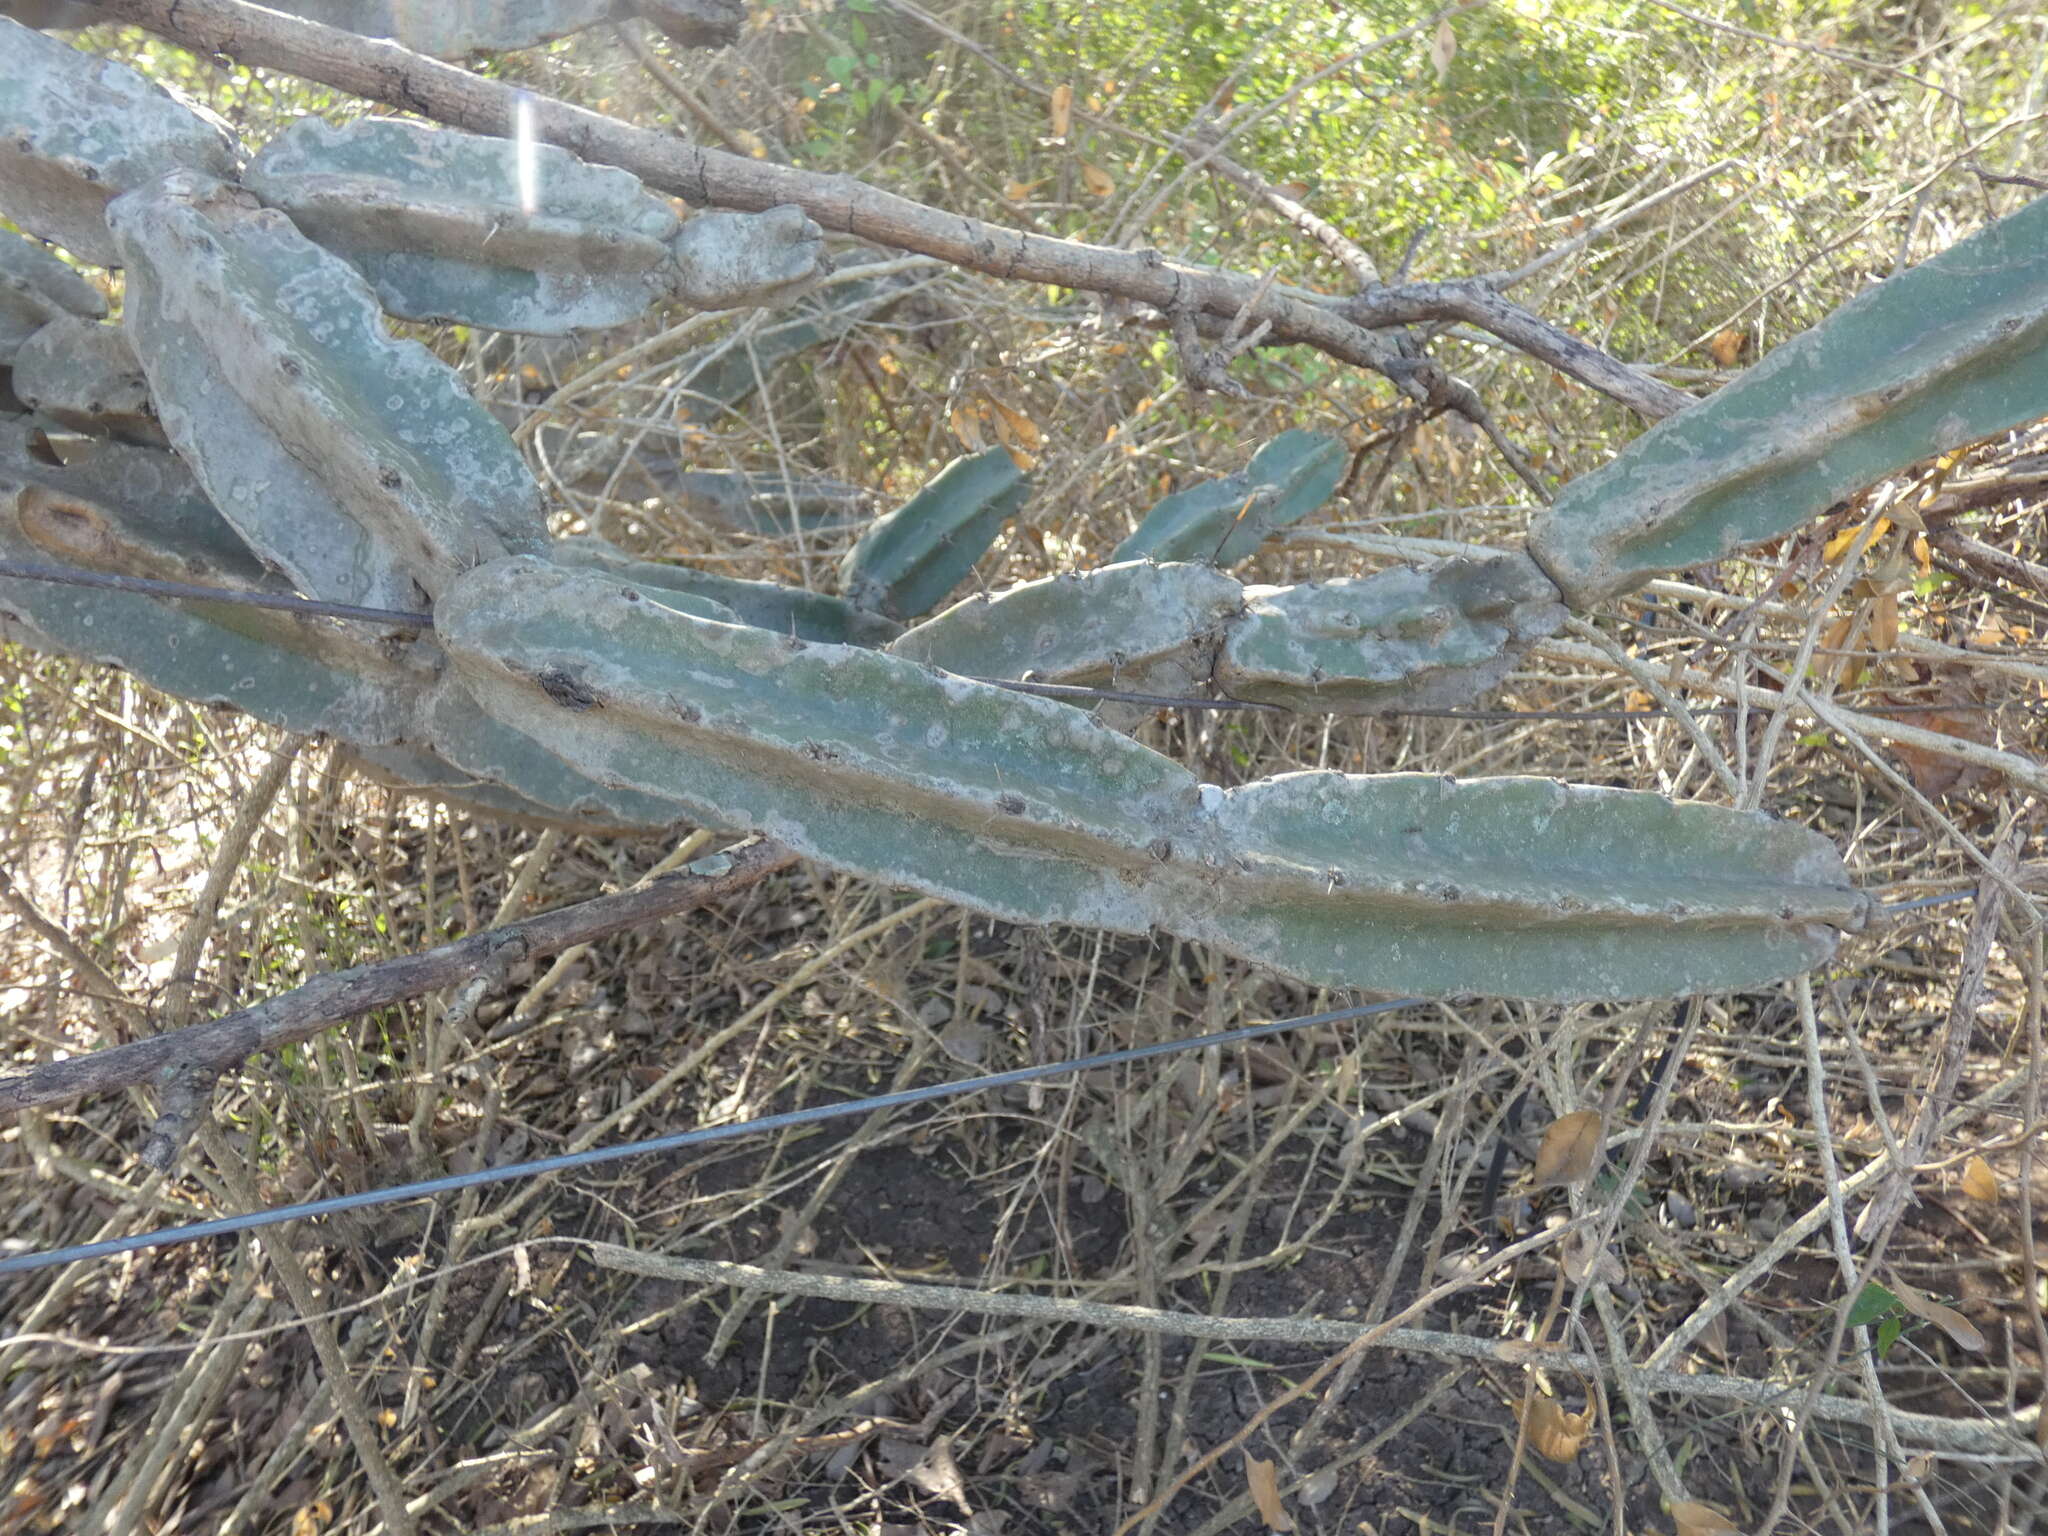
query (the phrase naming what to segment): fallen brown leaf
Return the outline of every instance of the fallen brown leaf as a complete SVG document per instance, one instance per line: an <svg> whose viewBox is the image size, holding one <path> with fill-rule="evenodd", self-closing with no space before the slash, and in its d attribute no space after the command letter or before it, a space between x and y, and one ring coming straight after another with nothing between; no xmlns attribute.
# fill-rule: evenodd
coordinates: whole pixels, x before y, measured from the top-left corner
<svg viewBox="0 0 2048 1536"><path fill-rule="evenodd" d="M1996 1203L2001 1199L2002 1191L1996 1175L1982 1156L1974 1154L1966 1164L1961 1180L1962 1191L1969 1198L1986 1203Z"/></svg>
<svg viewBox="0 0 2048 1536"><path fill-rule="evenodd" d="M1285 1509L1278 1487L1276 1463L1246 1454L1244 1461L1249 1491L1261 1517L1270 1531L1283 1534L1295 1531L1295 1523Z"/></svg>
<svg viewBox="0 0 2048 1536"><path fill-rule="evenodd" d="M1602 1114L1596 1110L1581 1110L1562 1116L1547 1128L1540 1143L1534 1169L1534 1182L1538 1188L1556 1184L1574 1184L1588 1177L1596 1166L1602 1147L1604 1132Z"/></svg>
<svg viewBox="0 0 2048 1536"><path fill-rule="evenodd" d="M1567 1413L1556 1399L1539 1395L1528 1403L1522 1417L1530 1444L1538 1453L1555 1462L1568 1463L1576 1459L1588 1437L1596 1410L1590 1402L1580 1414Z"/></svg>

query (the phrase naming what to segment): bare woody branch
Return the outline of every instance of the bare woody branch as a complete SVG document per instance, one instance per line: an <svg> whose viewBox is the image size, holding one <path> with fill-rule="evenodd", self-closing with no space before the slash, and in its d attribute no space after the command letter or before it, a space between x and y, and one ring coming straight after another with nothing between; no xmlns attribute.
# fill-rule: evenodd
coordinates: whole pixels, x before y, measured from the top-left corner
<svg viewBox="0 0 2048 1536"><path fill-rule="evenodd" d="M216 1019L71 1058L0 1075L0 1110L20 1111L192 1073L230 1069L253 1055L304 1041L339 1023L533 958L552 954L734 896L797 861L797 854L771 841L755 840L635 887L485 931L422 952L324 974L286 993Z"/></svg>
<svg viewBox="0 0 2048 1536"><path fill-rule="evenodd" d="M247 67L273 68L471 132L508 137L520 103L529 105L536 135L587 160L625 168L653 187L699 205L754 211L787 204L799 205L822 227L999 278L1103 294L1172 314L1269 324L1268 342L1305 345L1380 374L1417 403L1461 409L1456 382L1434 361L1415 358L1335 305L1277 287L1258 297L1259 280L1249 275L1177 264L1153 250L1125 250L1018 231L929 207L845 176L825 175L694 144L423 57L399 46L233 0L100 0L101 10L201 53L226 55ZM1598 351L1580 341L1564 361L1546 356L1557 367L1652 417L1670 413L1674 394L1608 358L1593 368L1584 356Z"/></svg>

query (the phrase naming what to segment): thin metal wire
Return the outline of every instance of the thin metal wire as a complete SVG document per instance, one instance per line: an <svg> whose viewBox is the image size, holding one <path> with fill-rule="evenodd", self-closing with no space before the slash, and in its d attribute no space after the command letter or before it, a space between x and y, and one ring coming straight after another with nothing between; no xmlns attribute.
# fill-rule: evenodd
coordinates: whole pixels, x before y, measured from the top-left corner
<svg viewBox="0 0 2048 1536"><path fill-rule="evenodd" d="M1404 998L1257 1024L1201 1036L1115 1050L1077 1059L1032 1065L998 1073L798 1110L432 1179L154 1230L121 1238L14 1255L0 1260L0 1275L22 1274L80 1260L101 1258L244 1232L307 1218L369 1208L552 1173L586 1168L641 1155L665 1152L1017 1085L1199 1049L1232 1045L1298 1029L1369 1017L1420 1004L1422 999Z"/></svg>
<svg viewBox="0 0 2048 1536"><path fill-rule="evenodd" d="M145 1232L127 1237L13 1255L0 1260L0 1275L22 1274L68 1263L230 1235L308 1218L370 1208L621 1160L1007 1087L1196 1050L1234 1045L1298 1029L1355 1020L1424 1004L1423 999L1403 998L1257 1024L1206 1035L1125 1048L1061 1062L1036 1064L1007 1071L608 1146ZM1884 913L1896 914L1972 898L1974 888L1884 905Z"/></svg>
<svg viewBox="0 0 2048 1536"><path fill-rule="evenodd" d="M29 562L0 560L0 576L173 599L207 601L423 630L433 628L430 615L328 602L289 594L275 594L166 581Z"/></svg>

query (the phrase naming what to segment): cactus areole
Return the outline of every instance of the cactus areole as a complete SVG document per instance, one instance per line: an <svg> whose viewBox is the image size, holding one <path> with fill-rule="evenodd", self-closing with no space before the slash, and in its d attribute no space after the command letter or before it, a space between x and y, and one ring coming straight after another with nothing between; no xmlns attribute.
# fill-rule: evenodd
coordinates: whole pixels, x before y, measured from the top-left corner
<svg viewBox="0 0 2048 1536"><path fill-rule="evenodd" d="M1331 496L1348 457L1337 438L1288 431L1234 472L1184 486L1141 519L1111 565L956 600L983 555L1027 509L1031 483L1001 449L955 461L847 549L836 596L635 560L595 538L550 539L544 494L511 436L435 352L389 332L386 315L552 334L623 323L658 305L709 308L793 301L829 270L818 228L795 207L682 219L623 170L410 122L301 123L252 155L223 125L128 70L0 19L0 211L34 239L0 237L0 558L432 615L431 631L0 577L0 634L126 669L157 688L340 740L378 777L475 811L614 834L692 823L763 832L824 863L1022 921L1176 933L1321 984L1563 1000L1638 998L1753 987L1820 965L1873 911L1825 837L1762 814L1538 779L1296 773L1222 789L1120 731L1117 716L997 686L1020 678L1179 693L1208 689L1277 707L1359 714L1457 701L1485 689L1566 617L1670 569L1790 532L1847 491L2040 414L2048 400L2048 199L1871 290L1703 403L1670 417L1535 517L1525 550L1320 584L1246 588L1222 569ZM528 6L520 37L558 36L613 10L597 1ZM427 47L509 46L466 6L449 8ZM68 257L128 269L119 326ZM668 26L724 25L737 6L643 4ZM364 0L348 21L373 36L403 29L398 12ZM57 456L49 434L84 434Z"/></svg>

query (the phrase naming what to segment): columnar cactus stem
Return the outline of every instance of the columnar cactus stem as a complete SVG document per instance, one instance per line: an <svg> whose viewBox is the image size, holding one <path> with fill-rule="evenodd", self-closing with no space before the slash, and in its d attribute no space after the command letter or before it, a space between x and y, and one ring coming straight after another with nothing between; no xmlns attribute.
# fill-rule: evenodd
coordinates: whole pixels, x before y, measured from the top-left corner
<svg viewBox="0 0 2048 1536"><path fill-rule="evenodd" d="M486 714L522 731L593 779L673 800L703 821L762 831L826 862L1023 920L1076 922L1133 932L1160 927L1312 979L1435 994L1474 989L1530 997L1626 997L1750 984L1810 967L1867 914L1825 839L1761 816L1529 779L1456 784L1428 776L1293 775L1224 792L1067 705L998 690L869 650L797 641L680 614L629 583L515 556L465 575L437 605L437 630L456 672Z"/></svg>

